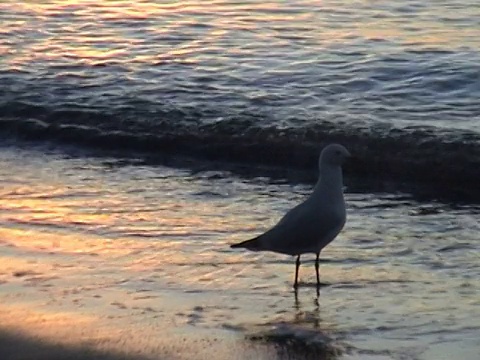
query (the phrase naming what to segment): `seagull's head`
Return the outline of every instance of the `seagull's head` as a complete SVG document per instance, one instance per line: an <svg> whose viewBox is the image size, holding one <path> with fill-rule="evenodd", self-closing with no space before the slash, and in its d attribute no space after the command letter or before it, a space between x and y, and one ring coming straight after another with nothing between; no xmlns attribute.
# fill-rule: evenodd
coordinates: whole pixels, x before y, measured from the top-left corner
<svg viewBox="0 0 480 360"><path fill-rule="evenodd" d="M345 161L347 159L351 156L350 152L343 146L339 144L330 144L323 149L321 153L319 161L321 167L323 164L333 166L341 166Z"/></svg>

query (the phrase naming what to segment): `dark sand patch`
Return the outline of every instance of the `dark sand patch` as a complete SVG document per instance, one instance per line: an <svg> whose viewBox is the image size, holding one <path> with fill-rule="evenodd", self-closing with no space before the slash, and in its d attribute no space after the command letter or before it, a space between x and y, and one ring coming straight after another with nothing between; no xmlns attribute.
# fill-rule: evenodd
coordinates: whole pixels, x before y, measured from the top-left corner
<svg viewBox="0 0 480 360"><path fill-rule="evenodd" d="M137 354L116 353L103 350L99 350L86 344L81 344L75 345L58 342L50 342L44 339L36 338L5 330L0 329L0 359L5 360L89 360L149 360L154 358L142 356Z"/></svg>

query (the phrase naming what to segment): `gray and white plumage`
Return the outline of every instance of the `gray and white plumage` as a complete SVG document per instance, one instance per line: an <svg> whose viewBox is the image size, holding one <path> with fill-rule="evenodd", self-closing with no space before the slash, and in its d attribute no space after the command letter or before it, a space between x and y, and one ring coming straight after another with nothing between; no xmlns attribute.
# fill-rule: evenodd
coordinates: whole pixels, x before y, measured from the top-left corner
<svg viewBox="0 0 480 360"><path fill-rule="evenodd" d="M350 155L346 148L338 144L332 144L325 147L320 154L319 163L319 178L313 192L306 200L287 212L276 225L264 233L250 240L231 245L232 248L244 248L254 251L271 251L291 255L297 255L297 263L294 286L298 287L298 268L300 264L300 254L313 253L317 255L316 261L317 285L320 285L318 270L318 259L322 249L334 240L343 227L346 221L346 212L343 191L343 178L341 166Z"/></svg>

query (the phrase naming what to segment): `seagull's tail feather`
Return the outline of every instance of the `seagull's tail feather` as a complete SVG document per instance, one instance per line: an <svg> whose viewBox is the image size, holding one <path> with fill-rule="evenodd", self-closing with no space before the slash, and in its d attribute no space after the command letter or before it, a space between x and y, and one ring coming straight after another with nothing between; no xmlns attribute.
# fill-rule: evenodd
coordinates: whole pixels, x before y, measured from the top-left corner
<svg viewBox="0 0 480 360"><path fill-rule="evenodd" d="M260 237L256 237L256 238L249 240L244 241L239 243L233 244L229 247L234 248L245 248L249 250L256 251L262 250L260 239Z"/></svg>

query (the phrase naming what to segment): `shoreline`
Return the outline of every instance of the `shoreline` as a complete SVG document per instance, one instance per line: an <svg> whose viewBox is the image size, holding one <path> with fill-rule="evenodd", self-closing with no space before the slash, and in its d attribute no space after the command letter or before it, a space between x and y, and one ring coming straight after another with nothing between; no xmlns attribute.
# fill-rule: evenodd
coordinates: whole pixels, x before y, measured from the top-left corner
<svg viewBox="0 0 480 360"><path fill-rule="evenodd" d="M337 133L323 134L315 142L309 141L300 145L288 140L274 141L267 144L268 153L260 138L246 144L241 138L222 139L217 136L195 138L179 135L159 135L154 142L128 139L124 137L109 139L110 134L92 138L80 136L57 137L54 129L38 137L35 130L33 136L28 131L23 135L16 129L4 145L17 146L38 146L74 157L84 156L118 158L119 164L160 165L189 170L193 172L209 170L229 172L245 178L268 177L274 180L284 180L292 183L315 184L318 174L318 155L322 145L331 142L346 144L353 157L344 166L345 184L351 193L386 193L407 195L418 201L438 201L444 203L476 206L480 204L480 189L475 182L480 176L480 137L463 142L445 138L445 143L436 143L432 139L433 135L427 132L423 140L413 133L404 132L390 139L371 139L361 134ZM0 123L0 136L4 138L3 119ZM442 151L444 145L448 151Z"/></svg>

